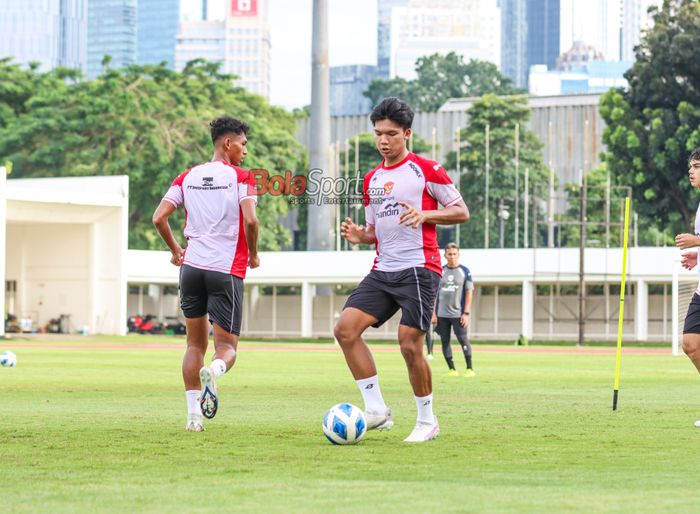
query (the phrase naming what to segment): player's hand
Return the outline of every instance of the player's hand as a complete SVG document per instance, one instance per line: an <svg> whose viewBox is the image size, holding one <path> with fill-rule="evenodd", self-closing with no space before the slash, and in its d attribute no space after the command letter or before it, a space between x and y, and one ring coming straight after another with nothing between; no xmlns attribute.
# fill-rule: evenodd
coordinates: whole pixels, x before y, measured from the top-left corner
<svg viewBox="0 0 700 514"><path fill-rule="evenodd" d="M358 244L362 242L362 237L366 229L363 225L355 225L351 218L347 217L341 224L341 235L347 239L350 243L354 244Z"/></svg>
<svg viewBox="0 0 700 514"><path fill-rule="evenodd" d="M184 259L184 250L180 247L177 252L171 254L170 263L178 267L181 266Z"/></svg>
<svg viewBox="0 0 700 514"><path fill-rule="evenodd" d="M698 246L700 246L700 242L698 237L692 234L687 233L683 233L676 236L675 241L676 246L681 249L686 249Z"/></svg>
<svg viewBox="0 0 700 514"><path fill-rule="evenodd" d="M688 270L691 270L697 265L698 255L696 251L693 251L682 254L681 259L681 266Z"/></svg>
<svg viewBox="0 0 700 514"><path fill-rule="evenodd" d="M260 263L259 255L255 254L257 255L249 255L248 263L248 267L252 269L259 267Z"/></svg>
<svg viewBox="0 0 700 514"><path fill-rule="evenodd" d="M432 325L437 325L437 321L438 322L436 314L433 314L431 320Z"/></svg>
<svg viewBox="0 0 700 514"><path fill-rule="evenodd" d="M405 210L402 214L399 220L399 224L405 225L409 227L416 228L426 221L426 217L424 213L419 211L409 204L400 200L399 205L403 206Z"/></svg>
<svg viewBox="0 0 700 514"><path fill-rule="evenodd" d="M468 327L469 323L469 315L462 313L459 319L460 326L464 327L464 328Z"/></svg>

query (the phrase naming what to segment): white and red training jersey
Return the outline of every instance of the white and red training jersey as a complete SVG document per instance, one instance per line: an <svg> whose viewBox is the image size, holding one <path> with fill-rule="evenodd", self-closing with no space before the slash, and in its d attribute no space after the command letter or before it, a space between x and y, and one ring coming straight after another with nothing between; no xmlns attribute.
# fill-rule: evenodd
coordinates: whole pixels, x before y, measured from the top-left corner
<svg viewBox="0 0 700 514"><path fill-rule="evenodd" d="M437 209L439 204L446 207L459 203L462 198L444 169L437 163L410 152L400 163L387 167L381 164L365 176L363 186L363 196L367 224L375 226L377 256L372 269L389 272L399 271L413 267L424 267L442 275L442 269L435 224L425 223L415 229L399 224L399 218L405 209L397 203L402 200L420 211Z"/></svg>
<svg viewBox="0 0 700 514"><path fill-rule="evenodd" d="M245 279L248 257L248 249L243 228L243 220L240 205L243 200L251 200L257 202L252 176L248 171L221 161L213 161L198 165L184 172L175 179L163 199L178 207L184 205L186 218L184 233L188 242L185 250L184 263L197 268L227 273Z"/></svg>

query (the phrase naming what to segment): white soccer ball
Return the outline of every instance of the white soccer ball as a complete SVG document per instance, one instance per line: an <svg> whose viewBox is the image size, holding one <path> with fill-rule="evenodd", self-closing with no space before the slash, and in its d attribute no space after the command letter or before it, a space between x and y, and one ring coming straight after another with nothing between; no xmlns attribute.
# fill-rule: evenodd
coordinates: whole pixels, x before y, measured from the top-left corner
<svg viewBox="0 0 700 514"><path fill-rule="evenodd" d="M12 367L16 365L17 359L16 354L10 351L3 351L0 355L0 364L4 367Z"/></svg>
<svg viewBox="0 0 700 514"><path fill-rule="evenodd" d="M332 406L325 415L323 421L323 430L325 435L330 442L334 444L341 445L354 444L360 441L365 435L367 428L366 420L363 411L356 406L346 403L343 403Z"/></svg>

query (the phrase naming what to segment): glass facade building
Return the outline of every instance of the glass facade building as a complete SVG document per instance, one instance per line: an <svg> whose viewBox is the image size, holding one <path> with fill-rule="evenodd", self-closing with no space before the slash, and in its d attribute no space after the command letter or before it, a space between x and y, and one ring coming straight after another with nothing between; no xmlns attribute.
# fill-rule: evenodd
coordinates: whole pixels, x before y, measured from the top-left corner
<svg viewBox="0 0 700 514"><path fill-rule="evenodd" d="M363 95L373 79L380 78L378 67L367 65L347 65L330 67L330 108L332 116L357 115L370 113L372 107L370 99Z"/></svg>
<svg viewBox="0 0 700 514"><path fill-rule="evenodd" d="M530 65L545 65L553 67L560 52L560 0L502 0L502 42L501 46L502 56L501 62L503 74L512 79L516 87L527 88Z"/></svg>
<svg viewBox="0 0 700 514"><path fill-rule="evenodd" d="M137 0L88 0L88 43L87 62L88 78L95 78L103 72L103 59L108 55L112 57L108 67L118 69L135 63L137 55Z"/></svg>
<svg viewBox="0 0 700 514"><path fill-rule="evenodd" d="M175 53L180 16L180 8L181 0L138 0L137 23L137 64L158 64L166 61L168 69L175 69Z"/></svg>
<svg viewBox="0 0 700 514"><path fill-rule="evenodd" d="M33 62L39 63L41 70L48 70L60 66L86 70L88 7L88 0L0 0L0 58L11 57L14 62L22 64Z"/></svg>

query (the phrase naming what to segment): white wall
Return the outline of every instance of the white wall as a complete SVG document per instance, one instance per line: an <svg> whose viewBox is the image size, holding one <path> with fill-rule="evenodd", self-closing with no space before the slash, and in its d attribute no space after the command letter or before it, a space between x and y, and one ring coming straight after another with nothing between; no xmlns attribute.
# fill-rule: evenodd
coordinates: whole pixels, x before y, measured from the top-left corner
<svg viewBox="0 0 700 514"><path fill-rule="evenodd" d="M21 318L30 318L37 324L44 327L51 318L56 318L63 314L71 314L73 329L89 323L89 300L90 296L88 276L89 260L89 226L85 224L20 224L8 223L7 238L7 265L6 280L17 280L17 316Z"/></svg>

